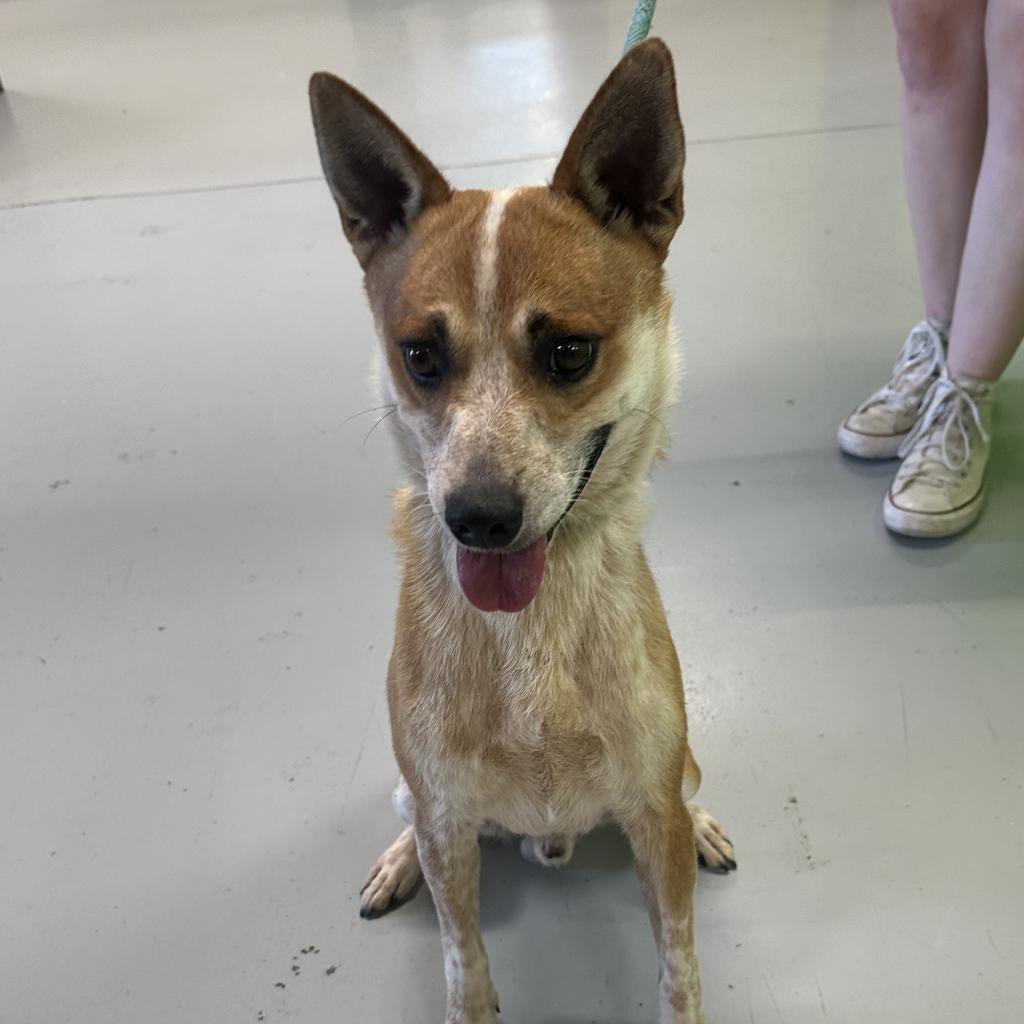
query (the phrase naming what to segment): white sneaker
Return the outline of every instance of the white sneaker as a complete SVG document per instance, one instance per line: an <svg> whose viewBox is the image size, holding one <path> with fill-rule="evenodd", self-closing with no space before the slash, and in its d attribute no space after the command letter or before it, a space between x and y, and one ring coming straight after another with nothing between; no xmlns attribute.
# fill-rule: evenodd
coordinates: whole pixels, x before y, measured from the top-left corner
<svg viewBox="0 0 1024 1024"><path fill-rule="evenodd" d="M840 449L848 454L868 459L887 459L896 457L901 444L913 428L923 408L925 395L945 366L948 325L929 318L920 322L912 328L904 344L890 380L858 406L840 425L837 438Z"/></svg>
<svg viewBox="0 0 1024 1024"><path fill-rule="evenodd" d="M909 536L934 538L950 536L967 528L979 517L984 499L984 474L990 451L990 432L994 387L992 383L951 376L944 369L942 374L929 390L924 411L914 429L901 446L899 453L904 460L885 498L883 512L885 525L892 531Z"/></svg>

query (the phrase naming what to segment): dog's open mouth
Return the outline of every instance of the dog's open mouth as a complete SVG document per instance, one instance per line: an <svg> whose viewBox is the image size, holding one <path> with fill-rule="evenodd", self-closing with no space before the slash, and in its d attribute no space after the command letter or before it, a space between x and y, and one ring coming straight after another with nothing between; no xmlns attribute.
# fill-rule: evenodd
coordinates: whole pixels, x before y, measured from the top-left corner
<svg viewBox="0 0 1024 1024"><path fill-rule="evenodd" d="M526 608L537 595L543 578L548 544L586 486L606 446L613 424L609 424L598 429L591 435L588 458L569 503L549 530L528 547L514 552L500 553L480 551L460 546L457 553L457 565L459 581L465 595L474 606L483 611L519 612Z"/></svg>

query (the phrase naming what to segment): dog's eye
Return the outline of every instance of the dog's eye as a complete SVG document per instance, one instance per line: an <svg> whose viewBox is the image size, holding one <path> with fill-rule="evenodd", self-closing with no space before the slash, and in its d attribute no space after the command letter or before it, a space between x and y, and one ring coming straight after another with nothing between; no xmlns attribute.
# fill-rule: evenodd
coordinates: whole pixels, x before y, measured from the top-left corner
<svg viewBox="0 0 1024 1024"><path fill-rule="evenodd" d="M440 380L443 368L441 358L433 345L422 342L410 342L403 346L405 363L408 371L414 380L421 384L430 386L436 384Z"/></svg>
<svg viewBox="0 0 1024 1024"><path fill-rule="evenodd" d="M550 375L559 382L576 382L588 373L594 363L595 349L593 342L584 338L566 338L556 342L550 349L547 368Z"/></svg>

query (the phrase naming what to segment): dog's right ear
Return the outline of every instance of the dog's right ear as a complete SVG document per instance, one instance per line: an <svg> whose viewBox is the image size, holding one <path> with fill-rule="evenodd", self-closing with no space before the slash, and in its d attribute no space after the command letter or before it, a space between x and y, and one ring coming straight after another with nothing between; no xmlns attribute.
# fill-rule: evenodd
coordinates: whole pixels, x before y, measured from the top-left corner
<svg viewBox="0 0 1024 1024"><path fill-rule="evenodd" d="M382 245L404 238L416 217L428 207L449 200L453 190L435 166L377 106L341 79L325 72L317 72L310 78L309 91L313 122L323 171L340 213L342 226L363 269Z"/></svg>

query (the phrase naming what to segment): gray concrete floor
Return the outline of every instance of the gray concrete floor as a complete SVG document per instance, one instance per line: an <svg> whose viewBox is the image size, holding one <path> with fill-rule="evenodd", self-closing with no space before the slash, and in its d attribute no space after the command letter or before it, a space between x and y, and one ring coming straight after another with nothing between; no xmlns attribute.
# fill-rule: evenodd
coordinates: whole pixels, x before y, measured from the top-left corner
<svg viewBox="0 0 1024 1024"><path fill-rule="evenodd" d="M371 324L317 164L303 96L308 72L331 67L371 92L462 185L542 180L590 94L618 54L629 0L287 3L6 0L0 13L0 373L0 1020L5 1024L222 1024L226 1022L439 1022L444 1014L440 949L429 895L372 925L357 919L357 892L367 866L396 830L387 799L394 777L382 687L397 580L385 522L395 471L385 431L369 432ZM1024 365L1013 364L999 405L990 508L977 528L954 544L899 543L883 531L879 505L893 467L848 462L833 447L836 420L883 376L920 307L900 177L894 47L883 3L806 0L665 0L655 26L675 48L690 144L687 220L668 261L688 367L671 456L657 471L650 547L684 663L706 801L731 829L742 865L733 878L700 878L698 935L709 1023L960 1024L1022 1020L1024 943ZM653 947L624 841L609 831L586 839L568 870L544 873L503 847L484 852L484 924L506 1019L513 1024L652 1024L656 978Z"/></svg>

